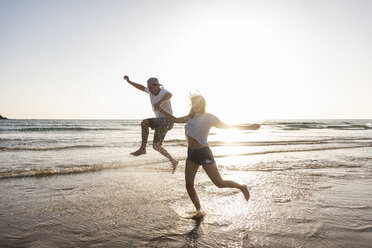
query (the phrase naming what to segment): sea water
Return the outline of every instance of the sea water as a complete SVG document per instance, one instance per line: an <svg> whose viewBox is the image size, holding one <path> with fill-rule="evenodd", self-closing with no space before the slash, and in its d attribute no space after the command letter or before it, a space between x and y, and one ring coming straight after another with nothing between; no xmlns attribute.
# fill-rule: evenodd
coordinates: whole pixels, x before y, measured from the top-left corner
<svg viewBox="0 0 372 248"><path fill-rule="evenodd" d="M34 244L40 247L57 246L61 247L69 240L71 246L132 247L368 247L372 242L372 120L269 120L260 122L261 128L257 131L222 130L212 128L208 139L222 177L247 184L251 192L251 200L245 204L242 194L232 189L218 189L201 170L196 179L196 188L203 208L207 214L201 222L183 218L185 213L193 209L184 187L183 171L187 148L183 126L178 124L168 133L163 143L168 152L181 162L175 176L170 176L171 166L167 160L151 148L153 131L150 132L146 155L135 157L128 155L139 148L141 135L140 120L0 120L0 226L3 231L0 237L0 245L22 247ZM56 238L56 232L64 235Z"/></svg>

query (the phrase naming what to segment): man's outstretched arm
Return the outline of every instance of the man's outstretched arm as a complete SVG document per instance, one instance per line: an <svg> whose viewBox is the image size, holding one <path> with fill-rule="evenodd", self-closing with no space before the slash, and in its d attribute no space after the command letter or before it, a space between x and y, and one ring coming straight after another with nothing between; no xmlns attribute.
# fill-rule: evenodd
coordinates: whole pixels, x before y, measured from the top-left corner
<svg viewBox="0 0 372 248"><path fill-rule="evenodd" d="M131 81L127 75L124 76L124 80L125 80L130 84L136 88L142 91L146 91L145 90L146 87L142 85Z"/></svg>

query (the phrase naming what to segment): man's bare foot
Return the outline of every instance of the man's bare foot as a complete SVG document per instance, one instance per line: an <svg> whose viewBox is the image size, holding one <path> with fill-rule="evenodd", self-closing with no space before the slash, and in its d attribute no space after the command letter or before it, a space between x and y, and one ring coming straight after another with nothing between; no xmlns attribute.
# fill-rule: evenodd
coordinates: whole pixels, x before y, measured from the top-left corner
<svg viewBox="0 0 372 248"><path fill-rule="evenodd" d="M241 191L243 192L241 193L243 193L246 200L247 202L250 198L250 194L246 185L244 185Z"/></svg>
<svg viewBox="0 0 372 248"><path fill-rule="evenodd" d="M173 175L176 170L179 162L177 160L173 160L171 161L172 165L172 173Z"/></svg>
<svg viewBox="0 0 372 248"><path fill-rule="evenodd" d="M144 149L140 149L136 151L131 153L130 154L134 156L139 156L145 154L146 154L146 150Z"/></svg>

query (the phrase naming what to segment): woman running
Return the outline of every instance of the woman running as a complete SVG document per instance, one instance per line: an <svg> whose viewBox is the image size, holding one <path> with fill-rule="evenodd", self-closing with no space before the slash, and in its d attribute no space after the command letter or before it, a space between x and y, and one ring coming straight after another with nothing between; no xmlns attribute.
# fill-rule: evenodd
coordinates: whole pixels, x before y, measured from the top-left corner
<svg viewBox="0 0 372 248"><path fill-rule="evenodd" d="M186 188L189 196L195 207L198 212L202 209L196 192L194 186L195 176L200 166L201 165L213 183L220 188L239 188L248 202L250 195L247 186L230 180L223 180L216 165L212 152L207 141L210 128L213 126L224 129L231 128L236 128L242 130L257 130L260 128L260 124L246 125L229 125L222 122L215 116L206 112L206 101L202 95L191 95L191 110L187 116L177 118L165 111L159 107L159 111L167 118L174 123L186 123L185 127L185 131L188 142L188 152L186 162L185 172Z"/></svg>

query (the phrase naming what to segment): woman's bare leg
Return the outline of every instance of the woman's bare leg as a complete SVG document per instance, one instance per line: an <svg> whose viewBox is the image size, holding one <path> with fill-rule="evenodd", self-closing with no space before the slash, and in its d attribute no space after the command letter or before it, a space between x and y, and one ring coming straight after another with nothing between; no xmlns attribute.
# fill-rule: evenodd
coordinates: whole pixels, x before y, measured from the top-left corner
<svg viewBox="0 0 372 248"><path fill-rule="evenodd" d="M187 191L189 196L195 207L197 211L201 208L197 193L196 192L194 186L194 184L195 176L198 170L200 165L188 160L186 160L185 176L186 186Z"/></svg>
<svg viewBox="0 0 372 248"><path fill-rule="evenodd" d="M241 190L244 195L246 200L248 201L250 197L248 189L246 185L242 185L230 180L223 180L219 172L215 162L212 164L208 165L204 165L203 168L204 169L211 180L217 187L222 188L236 188Z"/></svg>

